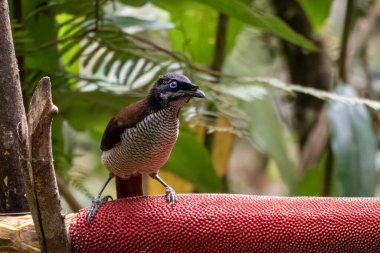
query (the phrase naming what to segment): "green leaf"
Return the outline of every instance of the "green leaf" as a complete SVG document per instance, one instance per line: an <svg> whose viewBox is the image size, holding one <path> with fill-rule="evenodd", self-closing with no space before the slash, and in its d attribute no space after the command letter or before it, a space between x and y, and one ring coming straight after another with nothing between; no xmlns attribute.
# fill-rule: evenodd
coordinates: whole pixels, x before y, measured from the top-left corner
<svg viewBox="0 0 380 253"><path fill-rule="evenodd" d="M269 155L276 163L279 169L280 174L284 182L288 185L289 189L293 192L294 184L294 178L295 166L291 160L290 160L284 135L284 126L279 119L277 114L274 108L270 97L266 89L255 86L236 86L233 88L228 88L228 93L240 100L239 104L244 114L242 117L247 120L250 133L256 145Z"/></svg>
<svg viewBox="0 0 380 253"><path fill-rule="evenodd" d="M137 64L138 66L138 61L130 61L130 65L129 63L127 70L126 68L126 72L123 73L124 77L122 81L122 83L126 85L129 83L127 83L128 79L133 75L131 75L136 68Z"/></svg>
<svg viewBox="0 0 380 253"><path fill-rule="evenodd" d="M58 32L56 23L55 16L47 11L38 14L38 17L29 20L25 25L26 28L30 37L33 41L32 46L36 48L40 47L40 46L57 40ZM42 50L36 50L30 53L25 56L25 64L27 68L33 69L37 69L41 70L46 73L56 73L59 69L59 55L57 47L51 46L52 47L47 47ZM42 0L31 0L23 2L23 11L27 13L31 12L46 2ZM54 78L51 83L54 83Z"/></svg>
<svg viewBox="0 0 380 253"><path fill-rule="evenodd" d="M319 1L311 0L298 0L299 4L300 4L312 25L314 31L318 31L324 24L326 20L329 15L332 0L317 0Z"/></svg>
<svg viewBox="0 0 380 253"><path fill-rule="evenodd" d="M209 65L212 60L214 52L216 29L216 25L218 21L218 12L208 6L189 0L174 1L168 0L159 0L154 2L154 4L170 12L170 16L171 22L175 24L175 28L169 30L170 40L174 50L187 53L193 61ZM235 43L236 36L238 35L242 27L242 23L236 19L230 18L228 22L226 50L226 54L232 49Z"/></svg>
<svg viewBox="0 0 380 253"><path fill-rule="evenodd" d="M70 71L72 73L78 73L79 71L79 59L87 48L92 45L92 41L88 40L82 44L81 46L79 40L77 43L74 47L70 49L67 54L63 55L62 56L63 61L66 62L67 60L64 59L68 59L68 62L67 65L70 66L74 64L76 68Z"/></svg>
<svg viewBox="0 0 380 253"><path fill-rule="evenodd" d="M97 73L102 65L104 64L105 59L107 56L108 55L113 53L109 51L108 52L105 48L102 53L96 52L100 54L92 57L95 58L94 63L92 66L91 71L93 73Z"/></svg>
<svg viewBox="0 0 380 253"><path fill-rule="evenodd" d="M322 166L318 166L315 168L311 168L306 170L302 181L297 184L296 195L297 196L320 196L323 182L323 168Z"/></svg>
<svg viewBox="0 0 380 253"><path fill-rule="evenodd" d="M297 196L320 196L322 191L326 162L327 153L325 151L320 157L316 165L315 165L311 168L307 169L304 173L303 178L299 181L297 182L296 193ZM333 191L331 192L335 193L334 185L333 186Z"/></svg>
<svg viewBox="0 0 380 253"><path fill-rule="evenodd" d="M115 66L117 61L118 61L119 57L120 56L115 53L113 53L111 58L106 61L103 69L103 74L105 77L109 77L108 76L112 68L113 67Z"/></svg>
<svg viewBox="0 0 380 253"><path fill-rule="evenodd" d="M338 193L343 196L373 196L376 185L376 181L375 158L377 149L376 144L376 137L372 125L371 118L366 108L362 105L352 105L329 101L328 112L331 128L331 143L334 156L334 165L337 172L337 176L339 183ZM354 89L346 85L336 87L336 93L347 96L356 97L356 93Z"/></svg>
<svg viewBox="0 0 380 253"><path fill-rule="evenodd" d="M94 57L93 57L96 53L97 52L101 50L102 46L103 45L98 44L87 52L86 53L84 57L82 65L83 67L87 67L87 66L90 62L90 61L94 59Z"/></svg>
<svg viewBox="0 0 380 253"><path fill-rule="evenodd" d="M121 80L123 76L121 75L122 73L123 68L127 65L129 61L124 56L123 58L118 60L119 64L114 68L116 68L115 73L115 75L121 84Z"/></svg>
<svg viewBox="0 0 380 253"><path fill-rule="evenodd" d="M161 30L173 28L174 26L173 24L165 22L158 20L146 20L134 17L126 16L111 16L106 18L109 20L120 28L133 27L139 30Z"/></svg>
<svg viewBox="0 0 380 253"><path fill-rule="evenodd" d="M169 160L165 166L164 169L172 172L193 184L196 189L201 192L222 192L222 180L217 176L212 164L211 156L201 143L198 142L194 134L189 131L189 130L181 128L179 136Z"/></svg>
<svg viewBox="0 0 380 253"><path fill-rule="evenodd" d="M53 93L53 100L59 109L59 113L56 118L69 121L70 125L78 131L88 131L91 133L96 133L99 137L103 132L106 125L115 113L123 107L134 102L138 98L128 95L122 95L109 92L95 91L89 92L67 91L57 91Z"/></svg>
<svg viewBox="0 0 380 253"><path fill-rule="evenodd" d="M125 4L131 6L139 7L144 5L148 3L149 2L151 1L149 0L120 0L120 2Z"/></svg>
<svg viewBox="0 0 380 253"><path fill-rule="evenodd" d="M226 14L240 21L258 28L271 33L292 43L303 47L310 50L317 50L314 44L303 36L297 33L283 21L275 16L269 14L265 14L260 12L256 10L252 10L249 6L240 1L222 0L217 1L213 0L195 0L198 2L202 3L211 7L218 11Z"/></svg>

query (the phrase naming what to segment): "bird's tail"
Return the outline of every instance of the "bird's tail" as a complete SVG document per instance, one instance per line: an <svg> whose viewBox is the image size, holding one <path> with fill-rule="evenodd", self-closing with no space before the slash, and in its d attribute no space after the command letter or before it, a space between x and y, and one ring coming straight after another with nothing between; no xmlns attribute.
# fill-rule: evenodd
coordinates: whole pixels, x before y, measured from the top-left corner
<svg viewBox="0 0 380 253"><path fill-rule="evenodd" d="M142 176L141 174L139 175L133 176L127 179L122 179L116 176L116 185L117 199L121 198L138 196L142 196L143 194L143 187Z"/></svg>

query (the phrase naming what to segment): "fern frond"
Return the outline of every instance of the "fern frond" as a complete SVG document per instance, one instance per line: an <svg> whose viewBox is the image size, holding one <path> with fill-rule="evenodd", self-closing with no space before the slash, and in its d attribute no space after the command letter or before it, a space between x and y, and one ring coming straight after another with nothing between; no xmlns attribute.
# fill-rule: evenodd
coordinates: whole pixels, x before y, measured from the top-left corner
<svg viewBox="0 0 380 253"><path fill-rule="evenodd" d="M64 43L59 52L63 55L70 51L72 48L76 48L76 52L70 55L69 65L81 60L81 65L93 75L104 75L106 79L110 74L112 69L112 75L117 79L120 84L127 86L131 89L134 88L134 83L139 79L141 83L144 80L148 80L145 75L151 74L155 72L163 72L170 67L167 63L170 57L165 56L153 49L143 45L132 38L115 24L112 23L112 19L106 19L102 25L95 28L96 19L78 20L73 19L65 24L71 28L66 29L64 25L60 27L65 30L64 35L68 36L72 36L72 39ZM78 43L80 43L80 47L78 50Z"/></svg>
<svg viewBox="0 0 380 253"><path fill-rule="evenodd" d="M357 104L364 105L372 109L376 110L380 110L380 102L372 100L360 98L346 96L340 95L330 92L316 89L292 84L288 84L280 80L271 78L259 78L255 79L249 78L245 78L241 81L249 82L247 83L255 84L272 87L283 90L289 93L301 93L309 95L324 100L330 100L353 105Z"/></svg>

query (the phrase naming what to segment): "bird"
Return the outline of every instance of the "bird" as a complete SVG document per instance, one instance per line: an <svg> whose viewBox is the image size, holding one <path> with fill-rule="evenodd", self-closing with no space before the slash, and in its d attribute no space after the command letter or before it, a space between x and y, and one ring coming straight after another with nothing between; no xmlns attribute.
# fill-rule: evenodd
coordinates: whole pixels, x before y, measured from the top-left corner
<svg viewBox="0 0 380 253"><path fill-rule="evenodd" d="M109 171L109 177L93 200L91 207L87 210L86 219L89 223L102 204L113 198L110 196L101 197L102 193L112 178L116 177L116 183L130 183L129 190L142 193L141 183L141 175L147 175L156 180L165 187L166 193L166 199L170 206L173 208L177 200L176 193L173 188L164 182L159 175L159 171L167 161L176 142L179 132L179 113L182 107L192 98L196 97L201 98L205 97L205 93L196 85L191 82L189 78L182 74L176 73L167 73L156 80L145 98L138 101L120 110L109 122L104 132L101 142L100 148L102 152L101 158L104 165Z"/></svg>

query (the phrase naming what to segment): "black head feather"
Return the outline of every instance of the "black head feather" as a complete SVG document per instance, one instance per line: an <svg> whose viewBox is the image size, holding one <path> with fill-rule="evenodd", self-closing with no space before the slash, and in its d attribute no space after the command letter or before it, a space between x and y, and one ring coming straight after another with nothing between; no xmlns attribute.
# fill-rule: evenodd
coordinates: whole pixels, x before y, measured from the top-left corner
<svg viewBox="0 0 380 253"><path fill-rule="evenodd" d="M199 88L197 85L191 83L191 81L185 75L174 73L169 73L159 78L151 89L148 98L149 102L153 105L163 107L174 104L183 105L193 97L204 97L205 95Z"/></svg>

